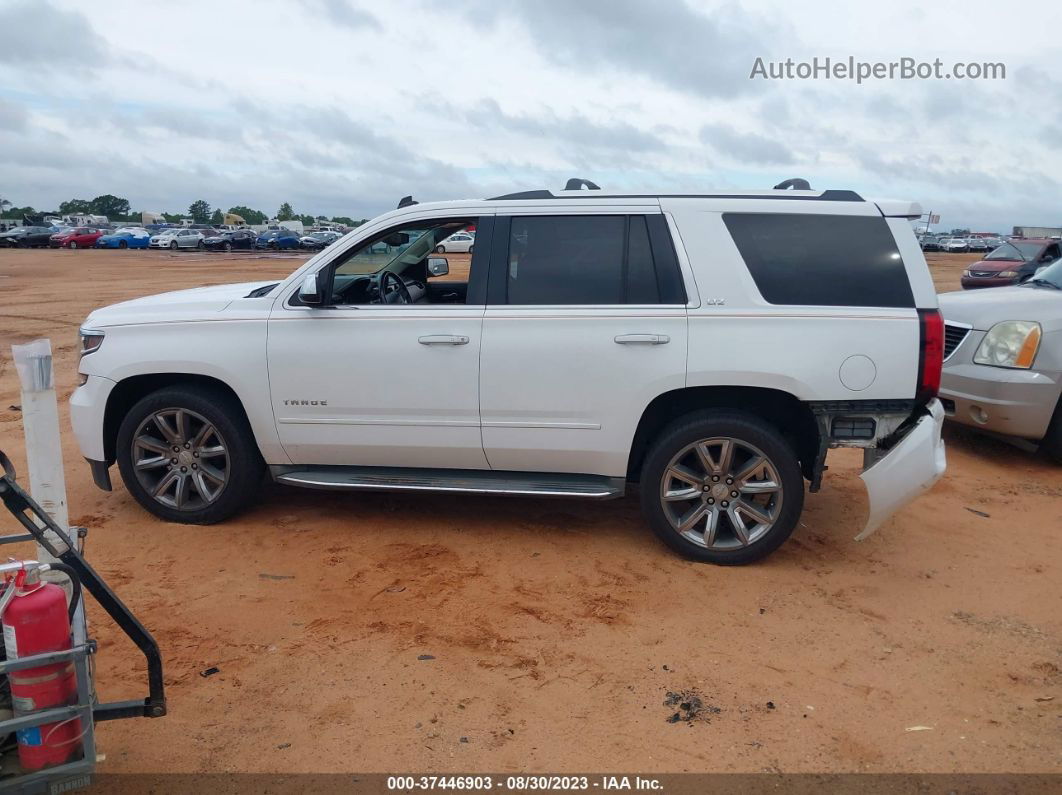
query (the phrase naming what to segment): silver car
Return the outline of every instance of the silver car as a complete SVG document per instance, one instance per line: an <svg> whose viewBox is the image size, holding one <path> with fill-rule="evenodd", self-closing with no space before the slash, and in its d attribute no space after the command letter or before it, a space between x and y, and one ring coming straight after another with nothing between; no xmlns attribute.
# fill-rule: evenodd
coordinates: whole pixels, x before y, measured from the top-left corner
<svg viewBox="0 0 1062 795"><path fill-rule="evenodd" d="M174 228L163 230L149 239L149 248L166 248L174 250L181 248L202 248L205 238L200 230L187 228Z"/></svg>
<svg viewBox="0 0 1062 795"><path fill-rule="evenodd" d="M981 429L1036 442L1055 459L1062 463L1062 260L1058 260L1021 285L985 290L945 293L938 298L945 321L944 363L940 393L948 419Z"/></svg>

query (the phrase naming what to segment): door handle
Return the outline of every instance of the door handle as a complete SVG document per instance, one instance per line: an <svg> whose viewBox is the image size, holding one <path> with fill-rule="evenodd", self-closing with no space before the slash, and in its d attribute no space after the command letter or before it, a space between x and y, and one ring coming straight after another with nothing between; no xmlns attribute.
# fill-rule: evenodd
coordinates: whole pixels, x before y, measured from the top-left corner
<svg viewBox="0 0 1062 795"><path fill-rule="evenodd" d="M453 346L460 345L465 345L469 343L469 337L461 335L441 335L427 335L418 337L418 342L423 345L449 345Z"/></svg>
<svg viewBox="0 0 1062 795"><path fill-rule="evenodd" d="M655 345L667 344L670 340L669 335L657 334L627 334L614 337L614 341L619 344L632 344Z"/></svg>

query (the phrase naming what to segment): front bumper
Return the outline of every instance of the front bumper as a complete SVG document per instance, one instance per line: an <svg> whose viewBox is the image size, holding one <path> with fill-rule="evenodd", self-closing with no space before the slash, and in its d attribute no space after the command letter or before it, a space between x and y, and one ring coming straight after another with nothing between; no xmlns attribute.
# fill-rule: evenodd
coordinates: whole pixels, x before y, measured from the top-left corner
<svg viewBox="0 0 1062 795"><path fill-rule="evenodd" d="M1010 369L977 364L968 359L946 364L943 370L940 394L945 404L948 419L970 426L1006 435L1038 441L1045 435L1062 391L1062 374L1032 370Z"/></svg>
<svg viewBox="0 0 1062 795"><path fill-rule="evenodd" d="M939 400L933 398L925 408L922 415L900 440L891 447L886 454L863 472L861 476L867 490L869 501L869 513L867 523L855 540L863 540L873 533L891 516L920 494L929 489L943 474L946 468L945 446L941 434L944 418L944 410Z"/></svg>
<svg viewBox="0 0 1062 795"><path fill-rule="evenodd" d="M107 459L104 442L104 420L107 401L115 382L105 377L89 375L85 383L77 388L71 396L69 404L71 425L82 455L90 461L103 461Z"/></svg>

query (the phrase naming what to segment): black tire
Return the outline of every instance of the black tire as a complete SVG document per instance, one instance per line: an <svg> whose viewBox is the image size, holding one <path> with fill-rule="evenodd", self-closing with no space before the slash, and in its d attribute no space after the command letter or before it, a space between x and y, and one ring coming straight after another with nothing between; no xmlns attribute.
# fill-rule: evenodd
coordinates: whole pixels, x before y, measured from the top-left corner
<svg viewBox="0 0 1062 795"><path fill-rule="evenodd" d="M437 245L435 249L435 253L445 253L446 249L443 245Z"/></svg>
<svg viewBox="0 0 1062 795"><path fill-rule="evenodd" d="M776 428L753 414L727 409L698 411L679 418L663 430L649 449L642 467L640 489L642 511L651 528L662 541L679 554L696 561L727 565L749 564L766 557L780 546L791 534L803 510L804 484L798 459L793 450ZM680 535L666 515L661 498L661 483L673 457L689 445L701 440L726 436L759 449L777 471L781 486L781 504L774 522L764 534L747 545L728 549L707 548Z"/></svg>
<svg viewBox="0 0 1062 795"><path fill-rule="evenodd" d="M232 246L230 242L225 242L224 245L224 250L227 254L228 253L232 251Z"/></svg>
<svg viewBox="0 0 1062 795"><path fill-rule="evenodd" d="M75 241L71 241L69 244L69 248L73 249L77 249L78 245Z"/></svg>
<svg viewBox="0 0 1062 795"><path fill-rule="evenodd" d="M119 242L119 248L122 249L127 249L129 244L125 241L123 240Z"/></svg>
<svg viewBox="0 0 1062 795"><path fill-rule="evenodd" d="M199 240L198 242L197 240L197 249L201 251L204 247L204 242L203 240Z"/></svg>
<svg viewBox="0 0 1062 795"><path fill-rule="evenodd" d="M1043 451L1058 464L1062 464L1062 398L1057 405L1052 419L1044 438L1041 442L1040 446Z"/></svg>
<svg viewBox="0 0 1062 795"><path fill-rule="evenodd" d="M473 254L474 246L470 246L468 252L470 255Z"/></svg>
<svg viewBox="0 0 1062 795"><path fill-rule="evenodd" d="M176 240L174 240L169 244L169 248L175 252L178 248L178 244Z"/></svg>
<svg viewBox="0 0 1062 795"><path fill-rule="evenodd" d="M233 397L218 389L189 385L163 388L144 397L129 410L119 426L116 445L117 461L121 475L127 489L142 507L163 520L186 524L212 524L225 520L243 509L257 494L264 471L264 463L243 410ZM214 500L204 506L187 509L178 509L157 501L140 481L134 469L132 445L134 437L143 422L157 412L175 408L185 409L197 413L215 426L227 452L226 483Z"/></svg>

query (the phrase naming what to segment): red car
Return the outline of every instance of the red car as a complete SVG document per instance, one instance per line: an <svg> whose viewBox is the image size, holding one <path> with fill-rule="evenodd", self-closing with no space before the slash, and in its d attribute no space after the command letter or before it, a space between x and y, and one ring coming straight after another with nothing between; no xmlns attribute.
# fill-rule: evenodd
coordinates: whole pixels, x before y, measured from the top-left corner
<svg viewBox="0 0 1062 795"><path fill-rule="evenodd" d="M103 231L93 228L79 227L52 235L49 239L49 247L81 248L91 248L95 246L97 240L104 235Z"/></svg>
<svg viewBox="0 0 1062 795"><path fill-rule="evenodd" d="M962 272L961 283L963 289L973 289L987 287L1006 286L1018 284L1033 276L1040 267L1059 258L1062 254L1059 240L1042 238L1027 238L1004 242L981 260L971 264Z"/></svg>

